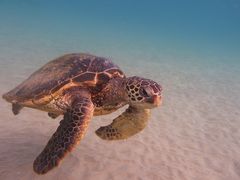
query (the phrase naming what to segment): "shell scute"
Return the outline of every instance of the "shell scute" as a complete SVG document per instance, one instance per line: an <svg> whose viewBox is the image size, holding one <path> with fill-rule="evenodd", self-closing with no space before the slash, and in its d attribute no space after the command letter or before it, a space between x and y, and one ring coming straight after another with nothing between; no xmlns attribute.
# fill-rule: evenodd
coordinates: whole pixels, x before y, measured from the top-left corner
<svg viewBox="0 0 240 180"><path fill-rule="evenodd" d="M58 86L54 87L51 91L51 93L58 91L60 89L65 85L71 82L70 81L69 79L67 80L66 80L62 82L63 81L58 81Z"/></svg>
<svg viewBox="0 0 240 180"><path fill-rule="evenodd" d="M106 70L107 73L112 74L113 77L124 77L125 75L124 74L120 69L116 68L111 68L113 69Z"/></svg>
<svg viewBox="0 0 240 180"><path fill-rule="evenodd" d="M87 73L84 73L80 75L73 78L73 82L78 82L78 83L82 82L93 81L95 80L96 73L89 72L85 72Z"/></svg>
<svg viewBox="0 0 240 180"><path fill-rule="evenodd" d="M87 71L92 60L91 59L86 57L86 58L81 57L77 56L73 56L75 57L70 58L69 62L70 61L72 62L71 65L72 68L70 74L73 76L77 74L86 72Z"/></svg>
<svg viewBox="0 0 240 180"><path fill-rule="evenodd" d="M105 73L99 73L97 76L97 82L98 84L102 84L108 82L109 81L111 77Z"/></svg>
<svg viewBox="0 0 240 180"><path fill-rule="evenodd" d="M121 78L125 76L118 66L114 64L108 59L105 58L83 53L77 53L73 54L68 54L55 59L49 62L35 72L27 79L15 88L4 95L5 99L10 102L27 102L31 101L48 103L54 95L58 95L61 91L61 89L68 88L74 86L83 86L90 89L91 92L99 92L106 84L111 78L117 77L121 77Z"/></svg>
<svg viewBox="0 0 240 180"><path fill-rule="evenodd" d="M93 72L103 72L105 70L116 66L117 67L116 65L115 65L110 61L106 59L103 59L99 57L96 57L91 63L91 64L88 69L88 71Z"/></svg>

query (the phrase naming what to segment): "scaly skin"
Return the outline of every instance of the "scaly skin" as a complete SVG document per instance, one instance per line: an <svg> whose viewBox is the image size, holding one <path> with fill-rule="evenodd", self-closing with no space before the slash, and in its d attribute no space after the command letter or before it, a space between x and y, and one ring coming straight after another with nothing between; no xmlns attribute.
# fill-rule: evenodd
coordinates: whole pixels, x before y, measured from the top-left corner
<svg viewBox="0 0 240 180"><path fill-rule="evenodd" d="M146 126L150 116L150 110L148 109L140 109L130 106L125 112L113 120L113 122L109 125L102 127L100 127L97 131L96 129L96 134L101 138L105 140L119 140L126 139L138 133L143 130Z"/></svg>
<svg viewBox="0 0 240 180"><path fill-rule="evenodd" d="M71 108L67 110L67 111L64 115L64 119L61 121L59 126L56 131L48 142L45 148L35 160L33 166L34 171L39 174L44 174L53 168L59 165L60 161L65 157L67 153L72 151L72 150L80 141L84 136L86 132L89 123L93 115L94 107L90 99L85 97L79 97L73 96L73 102Z"/></svg>

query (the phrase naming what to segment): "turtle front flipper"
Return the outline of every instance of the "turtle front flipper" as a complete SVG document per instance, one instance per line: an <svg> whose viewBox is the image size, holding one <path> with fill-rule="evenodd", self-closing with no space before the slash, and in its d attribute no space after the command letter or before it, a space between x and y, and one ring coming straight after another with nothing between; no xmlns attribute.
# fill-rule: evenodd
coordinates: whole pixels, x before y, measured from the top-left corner
<svg viewBox="0 0 240 180"><path fill-rule="evenodd" d="M105 140L117 140L126 139L129 137L134 135L142 130L146 127L150 114L150 110L148 109L139 109L135 107L130 106L126 111L116 118L115 118L111 124L107 126L101 127L97 130L96 129L96 134L101 138Z"/></svg>
<svg viewBox="0 0 240 180"><path fill-rule="evenodd" d="M86 132L89 123L93 115L94 106L90 99L90 98L76 96L72 101L73 102L71 106L64 115L64 119L61 121L59 126L56 131L48 142L45 148L35 160L33 166L34 171L39 174L44 174L53 168L57 166L67 153L71 151L80 141L83 137Z"/></svg>

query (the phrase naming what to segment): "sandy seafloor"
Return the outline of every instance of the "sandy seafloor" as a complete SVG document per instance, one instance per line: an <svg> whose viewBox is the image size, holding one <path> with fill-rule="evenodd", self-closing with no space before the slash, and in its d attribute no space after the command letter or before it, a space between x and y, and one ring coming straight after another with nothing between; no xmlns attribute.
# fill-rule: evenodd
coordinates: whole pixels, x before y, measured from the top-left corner
<svg viewBox="0 0 240 180"><path fill-rule="evenodd" d="M167 31L159 32L152 32L155 24L146 21L143 26L139 26L132 21L124 23L128 19L129 13L121 21L122 10L112 16L117 23L109 24L109 17L102 18L101 13L97 13L89 20L102 19L94 21L83 21L86 17L70 19L79 15L71 9L64 8L54 11L69 10L70 14L65 13L58 19L59 14L52 13L54 17L39 10L39 1L31 1L30 5L26 3L12 7L3 3L8 1L1 1L0 12L1 17L0 40L0 94L4 93L15 86L48 61L65 53L78 52L86 52L112 58L128 76L137 75L152 79L160 83L164 87L162 107L152 110L152 116L147 127L140 133L135 136L123 141L104 141L97 137L94 132L97 128L111 122L113 118L120 114L125 108L106 116L95 117L92 121L85 137L73 152L66 157L59 167L42 176L35 174L32 169L32 164L36 156L40 153L58 125L61 118L52 121L45 112L24 108L18 116L14 116L11 111L11 105L0 98L0 180L7 180L105 180L240 180L240 80L239 41L239 36L234 36L237 30L230 20L218 18L222 21L215 21L214 16L205 17L200 23L204 23L209 19L215 23L213 28L210 20L206 26L214 31L209 34L204 34L204 27L200 31L192 32L181 17L176 16L176 28L180 27L180 32L168 32L168 23L164 22L159 14L159 24ZM143 16L151 14L152 9L147 10ZM219 26L229 25L222 29L214 30ZM228 38L224 38L222 31L226 31ZM94 11L86 11L88 16ZM224 14L221 8L218 15ZM193 40L186 39L189 35ZM203 10L208 6L202 5ZM101 25L106 19L107 23ZM71 25L80 24L76 27ZM93 10L98 10L95 6ZM154 12L159 12L156 8ZM180 33L185 32L185 36ZM140 29L144 27L149 29ZM96 12L104 12L100 10Z"/></svg>
<svg viewBox="0 0 240 180"><path fill-rule="evenodd" d="M239 65L227 64L215 61L205 61L208 65L194 61L190 58L184 57L184 61L176 61L174 57L156 62L153 60L163 58L146 53L136 52L135 56L116 56L115 60L128 75L138 75L151 78L161 83L164 89L164 101L162 107L153 110L151 119L146 129L137 135L124 141L104 141L97 137L94 132L99 126L108 124L116 116L121 113L123 109L113 114L94 118L91 123L86 135L79 146L64 160L60 167L56 168L44 176L36 175L32 169L33 160L40 152L58 125L61 118L54 120L50 119L46 113L25 108L17 117L11 113L11 105L0 99L1 123L0 134L0 179L20 179L24 180L29 179L121 179L197 179L202 180L206 179L217 180L236 180L240 178L240 118L240 94ZM1 84L0 93L6 92L20 82L38 67L57 55L42 55L35 53L28 52L21 54L9 54L1 55L1 70L0 80ZM138 62L131 61L135 58L139 58ZM42 59L42 61L32 61L37 59ZM149 61L143 59L148 57ZM5 63L11 61L16 63Z"/></svg>

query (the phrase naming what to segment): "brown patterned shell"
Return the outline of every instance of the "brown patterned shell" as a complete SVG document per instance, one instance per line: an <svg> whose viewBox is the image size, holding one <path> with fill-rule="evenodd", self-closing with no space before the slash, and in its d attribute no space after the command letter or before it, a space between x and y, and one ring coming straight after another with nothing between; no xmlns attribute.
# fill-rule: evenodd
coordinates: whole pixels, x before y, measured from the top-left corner
<svg viewBox="0 0 240 180"><path fill-rule="evenodd" d="M11 97L12 101L18 102L21 101L41 101L41 99L45 99L44 102L48 102L54 94L57 95L59 90L73 86L83 86L90 89L92 93L99 92L110 79L114 77L119 77L123 78L125 76L118 66L114 64L109 60L105 58L83 53L78 53L74 54L68 54L51 61L38 70L22 83L14 89L3 96L10 98Z"/></svg>

